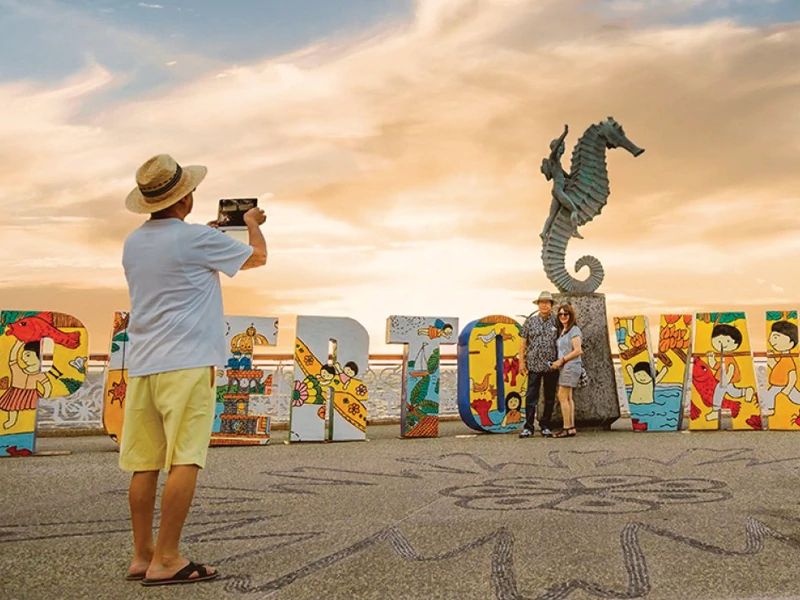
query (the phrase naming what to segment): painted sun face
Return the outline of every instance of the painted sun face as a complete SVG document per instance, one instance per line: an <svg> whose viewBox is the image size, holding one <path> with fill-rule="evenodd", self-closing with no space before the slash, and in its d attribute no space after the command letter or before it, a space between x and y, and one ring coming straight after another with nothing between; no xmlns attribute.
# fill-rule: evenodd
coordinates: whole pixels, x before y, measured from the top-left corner
<svg viewBox="0 0 800 600"><path fill-rule="evenodd" d="M792 349L793 345L791 338L776 331L773 331L769 337L769 343L776 351L781 352L787 352Z"/></svg>

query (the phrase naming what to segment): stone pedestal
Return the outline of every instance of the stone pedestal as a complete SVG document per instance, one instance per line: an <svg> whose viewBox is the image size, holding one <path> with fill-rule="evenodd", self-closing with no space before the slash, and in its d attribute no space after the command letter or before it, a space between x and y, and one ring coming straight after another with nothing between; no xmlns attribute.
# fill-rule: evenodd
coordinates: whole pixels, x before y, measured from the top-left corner
<svg viewBox="0 0 800 600"><path fill-rule="evenodd" d="M570 302L576 311L577 323L582 332L583 363L589 377L589 385L584 388L575 388L574 395L577 427L597 427L609 429L614 421L620 417L618 394L610 345L605 296L601 294L555 294L556 306L563 302Z"/></svg>

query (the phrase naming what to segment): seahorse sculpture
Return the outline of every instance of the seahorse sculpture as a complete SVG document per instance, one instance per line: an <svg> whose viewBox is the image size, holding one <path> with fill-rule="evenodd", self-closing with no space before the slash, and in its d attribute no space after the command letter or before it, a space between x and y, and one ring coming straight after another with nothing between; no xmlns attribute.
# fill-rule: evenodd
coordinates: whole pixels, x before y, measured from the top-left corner
<svg viewBox="0 0 800 600"><path fill-rule="evenodd" d="M541 169L546 178L553 181L552 203L549 216L542 232L542 259L547 276L561 293L591 293L597 290L605 274L598 258L587 255L578 259L575 265L576 272L588 265L590 273L586 279L580 280L572 276L566 269L566 248L571 237L581 237L576 229L599 215L610 193L605 157L606 149L621 147L638 157L644 151L627 138L621 125L609 116L605 121L590 126L579 139L572 153L571 168L569 174L561 168L560 160L565 148L564 141L568 132L566 124L563 134L551 143L551 155L543 160Z"/></svg>

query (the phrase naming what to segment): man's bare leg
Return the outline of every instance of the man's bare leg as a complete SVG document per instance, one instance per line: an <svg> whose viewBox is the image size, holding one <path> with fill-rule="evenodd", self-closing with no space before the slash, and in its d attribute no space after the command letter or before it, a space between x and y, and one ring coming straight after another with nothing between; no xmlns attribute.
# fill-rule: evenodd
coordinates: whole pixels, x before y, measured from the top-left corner
<svg viewBox="0 0 800 600"><path fill-rule="evenodd" d="M559 204L557 199L553 198L551 202L551 205L549 214L543 229L540 235L541 241L545 241L549 234L554 219L556 215L559 208Z"/></svg>
<svg viewBox="0 0 800 600"><path fill-rule="evenodd" d="M189 563L189 560L181 556L179 546L182 529L193 498L199 468L195 465L173 465L170 471L162 494L162 498L159 531L152 560L147 571L146 579L164 579L169 578ZM208 572L213 573L215 569L208 567ZM191 577L196 577L198 573L194 573Z"/></svg>
<svg viewBox="0 0 800 600"><path fill-rule="evenodd" d="M153 538L153 517L159 471L144 471L136 472L132 475L129 491L129 500L134 547L134 554L128 570L128 575L139 575L145 573L149 566L154 553Z"/></svg>

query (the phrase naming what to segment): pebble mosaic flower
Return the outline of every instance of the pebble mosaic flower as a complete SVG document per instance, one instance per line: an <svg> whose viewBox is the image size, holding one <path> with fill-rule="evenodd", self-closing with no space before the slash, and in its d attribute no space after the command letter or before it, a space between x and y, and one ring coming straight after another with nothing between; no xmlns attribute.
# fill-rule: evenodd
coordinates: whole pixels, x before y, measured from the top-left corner
<svg viewBox="0 0 800 600"><path fill-rule="evenodd" d="M458 507L480 510L513 510L539 508L568 512L620 514L648 511L667 504L689 504L721 501L732 497L725 483L708 479L683 478L679 479L663 479L659 477L642 475L595 475L562 479L543 477L525 477L491 480L479 485L447 488L440 494L455 498Z"/></svg>

